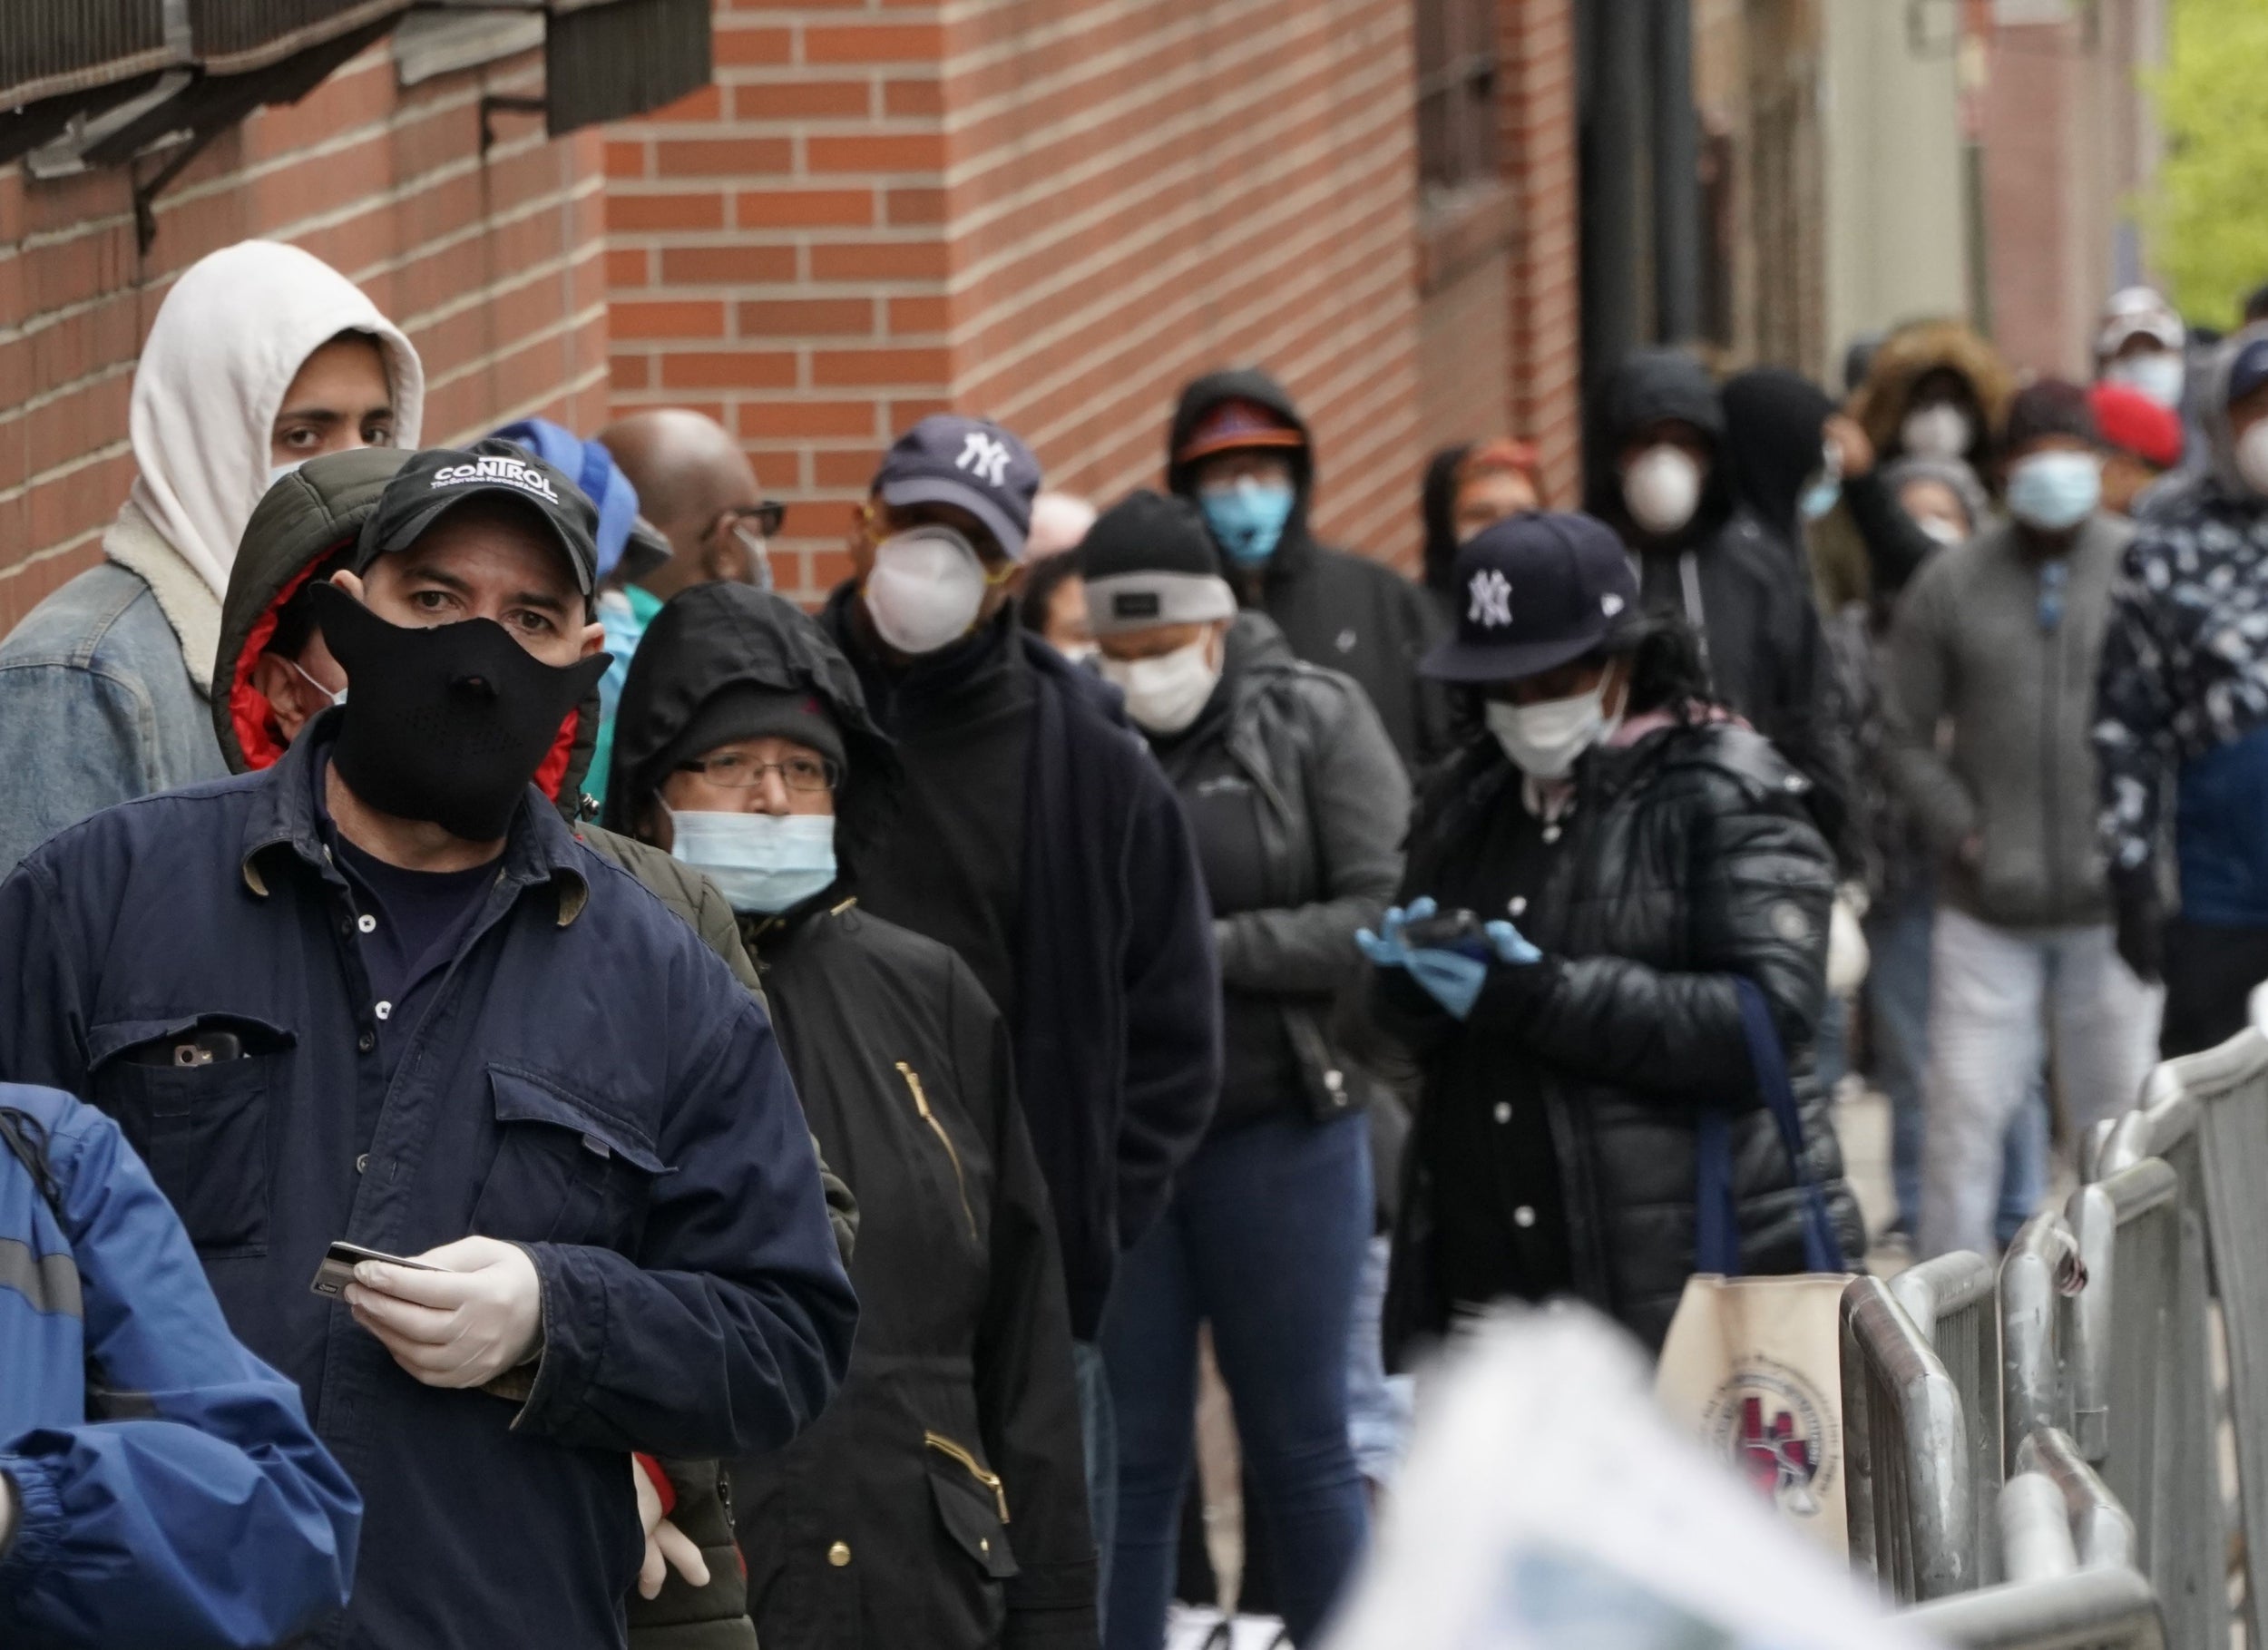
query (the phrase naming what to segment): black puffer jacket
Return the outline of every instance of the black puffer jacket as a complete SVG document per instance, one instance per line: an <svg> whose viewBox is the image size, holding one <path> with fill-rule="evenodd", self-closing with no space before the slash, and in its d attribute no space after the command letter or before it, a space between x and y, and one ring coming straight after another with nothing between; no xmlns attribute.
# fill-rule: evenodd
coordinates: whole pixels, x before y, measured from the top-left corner
<svg viewBox="0 0 2268 1650"><path fill-rule="evenodd" d="M1700 632L1718 696L1769 738L1811 783L1810 810L1832 846L1844 851L1851 766L1810 576L1799 552L1737 500L1720 395L1699 363L1678 350L1647 350L1627 357L1607 387L1598 448L1602 460L1592 478L1586 508L1615 528L1637 558L1644 604L1648 611L1681 613ZM1649 537L1635 526L1624 504L1614 460L1627 442L1649 425L1672 418L1694 426L1708 441L1715 455L1697 511L1688 525L1665 538Z"/></svg>
<svg viewBox="0 0 2268 1650"><path fill-rule="evenodd" d="M1467 1021L1418 1010L1379 972L1369 993L1374 1014L1422 1061L1427 1079L1395 1247L1385 1326L1390 1358L1446 1328L1448 1307L1432 1270L1433 1199L1424 1167L1426 1131L1451 1108L1493 1108L1506 1069L1538 1076L1559 1169L1576 1292L1658 1346L1693 1264L1696 1109L1728 1108L1745 1269L1753 1274L1801 1271L1803 1199L1792 1165L1756 1090L1734 980L1744 975L1761 988L1782 1040L1804 1117L1809 1165L1827 1190L1849 1255L1862 1253L1863 1235L1815 1074L1812 1047L1823 1001L1833 867L1804 806L1804 783L1761 737L1730 724L1656 730L1626 748L1593 750L1578 766L1578 796L1545 890L1522 911L1518 925L1547 955L1529 967L1496 967ZM1435 892L1444 863L1494 809L1522 807L1520 777L1491 741L1481 740L1443 768L1420 803L1402 899Z"/></svg>
<svg viewBox="0 0 2268 1650"><path fill-rule="evenodd" d="M1450 707L1440 688L1418 678L1415 666L1444 626L1438 601L1427 591L1381 561L1318 543L1308 525L1315 480L1312 435L1286 390L1264 370L1247 368L1207 374L1185 386L1169 428L1167 479L1169 491L1196 502L1195 466L1172 460L1203 415L1227 400L1243 399L1270 409L1309 436L1309 445L1291 454L1297 500L1275 553L1256 574L1222 559L1223 571L1245 605L1258 608L1276 622L1297 658L1353 676L1369 696L1406 767L1420 772L1452 747Z"/></svg>

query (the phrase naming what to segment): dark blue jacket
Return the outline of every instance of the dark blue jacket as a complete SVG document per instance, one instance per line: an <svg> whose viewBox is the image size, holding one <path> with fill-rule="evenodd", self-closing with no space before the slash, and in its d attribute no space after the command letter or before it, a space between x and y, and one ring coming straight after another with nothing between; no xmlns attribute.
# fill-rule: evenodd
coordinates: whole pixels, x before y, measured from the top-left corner
<svg viewBox="0 0 2268 1650"><path fill-rule="evenodd" d="M1217 1100L1223 1066L1219 974L1210 909L1187 820L1171 787L1128 723L1117 689L1019 630L1038 688L1029 772L1015 1022L1016 1085L1055 1205L1075 1336L1095 1336L1119 1251L1130 1246L1166 1207L1175 1173L1201 1142Z"/></svg>
<svg viewBox="0 0 2268 1650"><path fill-rule="evenodd" d="M54 1089L0 1085L0 1106L30 1120L23 1134L48 1175L44 1189L14 1151L0 1147L0 1473L13 1485L17 1508L13 1532L0 1549L0 1642L15 1647L163 1645L180 1650L271 1645L335 1612L347 1595L361 1512L360 1497L308 1428L297 1389L231 1336L179 1222L115 1125ZM98 1415L88 1416L90 1356L101 1382Z"/></svg>
<svg viewBox="0 0 2268 1650"><path fill-rule="evenodd" d="M392 1646L601 1645L623 1641L623 1599L642 1556L628 1451L719 1460L783 1445L821 1411L846 1366L855 1306L830 1232L807 1132L766 1014L686 924L581 844L533 787L512 828L494 887L415 1027L405 1028L388 1083L347 893L319 837L311 776L321 722L269 771L126 803L60 835L0 885L0 1075L77 1089L119 1120L181 1215L232 1328L299 1385L318 1430L365 1495L368 1537L352 1604L317 1643ZM522 1244L542 1278L543 1348L525 1401L419 1384L310 1281L330 1239L412 1255L474 1232ZM240 1036L245 1058L180 1068L124 1059L129 1049L202 1027Z"/></svg>

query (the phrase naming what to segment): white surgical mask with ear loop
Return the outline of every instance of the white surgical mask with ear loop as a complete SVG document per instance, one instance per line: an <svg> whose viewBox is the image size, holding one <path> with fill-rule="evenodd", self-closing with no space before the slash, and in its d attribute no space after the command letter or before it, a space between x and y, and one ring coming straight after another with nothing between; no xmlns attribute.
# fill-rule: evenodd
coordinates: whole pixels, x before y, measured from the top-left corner
<svg viewBox="0 0 2268 1650"><path fill-rule="evenodd" d="M760 813L675 810L662 806L672 826L672 856L709 874L735 911L770 913L785 911L829 887L836 881L835 818L832 815L771 815Z"/></svg>
<svg viewBox="0 0 2268 1650"><path fill-rule="evenodd" d="M316 691L323 696L328 704L334 707L343 705L347 700L348 689L344 687L335 691L327 688L295 660L279 653L276 657Z"/></svg>
<svg viewBox="0 0 2268 1650"><path fill-rule="evenodd" d="M1687 452L1663 443L1645 449L1622 470L1623 498L1633 521L1647 532L1658 535L1675 532L1692 520L1699 503L1703 481L1702 468Z"/></svg>
<svg viewBox="0 0 2268 1650"><path fill-rule="evenodd" d="M2234 454L2235 465L2241 478L2255 494L2268 495L2268 417L2253 422L2237 441Z"/></svg>
<svg viewBox="0 0 2268 1650"><path fill-rule="evenodd" d="M966 635L974 624L982 603L986 581L983 566L973 546L963 534L943 524L925 523L888 537L875 546L874 562L861 591L869 617L885 642L904 654L916 656L936 651Z"/></svg>
<svg viewBox="0 0 2268 1650"><path fill-rule="evenodd" d="M1194 723L1210 698L1221 677L1221 668L1211 659L1212 639L1208 634L1170 653L1146 659L1121 661L1103 655L1097 661L1101 674L1124 692L1129 716L1146 732L1160 735L1178 734Z"/></svg>
<svg viewBox="0 0 2268 1650"><path fill-rule="evenodd" d="M1974 427L1969 413L1950 402L1941 402L1908 412L1901 425L1901 444L1906 454L1948 460L1964 457L1974 435Z"/></svg>
<svg viewBox="0 0 2268 1650"><path fill-rule="evenodd" d="M1590 690L1569 698L1522 706L1491 699L1485 707L1485 719L1490 729L1514 765L1531 778L1547 781L1563 779L1586 750L1611 737L1623 718L1620 711L1608 715L1605 700L1616 679L1616 671L1608 670Z"/></svg>

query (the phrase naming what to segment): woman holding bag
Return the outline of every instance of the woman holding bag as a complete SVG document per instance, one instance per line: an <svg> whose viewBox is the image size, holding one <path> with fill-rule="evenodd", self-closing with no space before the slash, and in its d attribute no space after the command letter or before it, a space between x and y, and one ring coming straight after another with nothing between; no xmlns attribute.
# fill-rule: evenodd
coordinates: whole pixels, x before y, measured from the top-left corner
<svg viewBox="0 0 2268 1650"><path fill-rule="evenodd" d="M1459 630L1423 661L1424 673L1476 695L1482 731L1437 773L1419 801L1402 891L1380 933L1364 933L1372 1018L1419 1060L1424 1078L1384 1323L1390 1361L1492 1300L1574 1294L1608 1312L1657 1350L1696 1264L1698 1226L1729 1225L1738 1252L1711 1268L1776 1274L1810 1269L1832 1251L1824 1226L1854 1255L1863 1235L1814 1074L1812 1046L1822 1007L1833 863L1805 807L1806 783L1767 742L1714 702L1696 639L1680 620L1634 622L1639 592L1613 532L1583 514L1529 513L1488 527L1458 554ZM1697 1219L1705 1163L1729 1186L1729 1221Z"/></svg>

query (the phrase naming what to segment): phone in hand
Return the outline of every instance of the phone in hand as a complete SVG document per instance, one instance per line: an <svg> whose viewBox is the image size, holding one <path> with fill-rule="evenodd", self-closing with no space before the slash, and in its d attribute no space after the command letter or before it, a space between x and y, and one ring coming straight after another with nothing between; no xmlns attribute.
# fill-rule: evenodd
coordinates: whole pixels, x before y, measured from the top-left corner
<svg viewBox="0 0 2268 1650"><path fill-rule="evenodd" d="M353 1281L353 1268L358 1262L374 1261L415 1270L444 1270L428 1263L393 1255L340 1240L331 1241L310 1287L313 1293L339 1299L347 1284Z"/></svg>
<svg viewBox="0 0 2268 1650"><path fill-rule="evenodd" d="M1409 951L1430 950L1452 952L1481 962L1494 961L1496 953L1480 918L1470 910L1460 909L1438 913L1406 923L1402 932L1402 942Z"/></svg>

